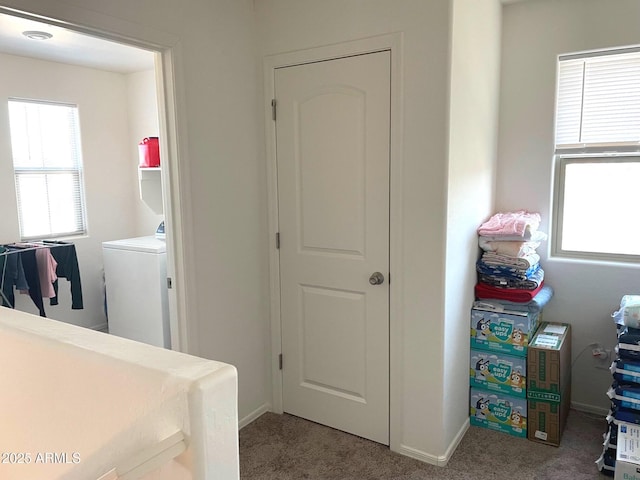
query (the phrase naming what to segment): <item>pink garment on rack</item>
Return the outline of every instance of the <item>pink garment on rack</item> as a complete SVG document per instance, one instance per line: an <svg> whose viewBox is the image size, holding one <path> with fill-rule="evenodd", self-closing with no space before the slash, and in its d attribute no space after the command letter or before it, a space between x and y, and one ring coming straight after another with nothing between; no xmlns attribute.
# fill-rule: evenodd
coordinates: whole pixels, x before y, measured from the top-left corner
<svg viewBox="0 0 640 480"><path fill-rule="evenodd" d="M482 236L489 236L512 235L520 237L524 237L526 232L532 233L538 229L541 219L539 213L533 213L522 210L521 211L498 213L494 215L487 221L482 224L478 229L478 234Z"/></svg>
<svg viewBox="0 0 640 480"><path fill-rule="evenodd" d="M53 286L53 284L57 279L56 271L57 263L51 253L49 248L39 248L35 251L42 294L42 298L52 298L56 296Z"/></svg>

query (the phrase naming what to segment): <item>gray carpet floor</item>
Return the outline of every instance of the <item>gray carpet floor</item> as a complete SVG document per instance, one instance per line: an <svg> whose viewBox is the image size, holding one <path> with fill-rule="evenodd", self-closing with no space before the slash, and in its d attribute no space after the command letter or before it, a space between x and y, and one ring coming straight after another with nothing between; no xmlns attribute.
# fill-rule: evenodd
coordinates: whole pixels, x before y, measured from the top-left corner
<svg viewBox="0 0 640 480"><path fill-rule="evenodd" d="M385 446L286 414L282 415L267 413L240 431L240 470L242 479L269 480L273 479L286 480L312 479L317 480L409 480L435 479L490 480L568 479L573 480L611 478L599 473L594 463L602 451L602 436L606 426L603 419L571 410L560 447L548 446L473 426L469 429L446 467L437 467L392 452Z"/></svg>

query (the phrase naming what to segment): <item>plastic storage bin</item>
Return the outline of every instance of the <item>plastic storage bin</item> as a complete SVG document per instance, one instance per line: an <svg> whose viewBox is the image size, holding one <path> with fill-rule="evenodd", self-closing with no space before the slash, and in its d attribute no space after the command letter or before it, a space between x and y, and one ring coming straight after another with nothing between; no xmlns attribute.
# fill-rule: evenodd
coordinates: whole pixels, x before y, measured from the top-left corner
<svg viewBox="0 0 640 480"><path fill-rule="evenodd" d="M139 144L139 166L145 168L152 168L160 166L159 145L159 141L158 137L146 137Z"/></svg>

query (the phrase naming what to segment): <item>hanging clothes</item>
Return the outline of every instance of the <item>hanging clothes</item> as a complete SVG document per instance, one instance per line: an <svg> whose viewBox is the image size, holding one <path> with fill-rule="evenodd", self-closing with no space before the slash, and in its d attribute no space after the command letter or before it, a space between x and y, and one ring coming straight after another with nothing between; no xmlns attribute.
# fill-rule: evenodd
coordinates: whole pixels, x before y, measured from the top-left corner
<svg viewBox="0 0 640 480"><path fill-rule="evenodd" d="M58 278L66 278L70 284L72 303L72 309L83 309L83 299L82 290L79 267L75 245L70 243L53 241L48 241L47 244L56 245L60 245L60 248L52 248L51 253L57 264L55 272ZM58 300L57 296L58 288L58 279L53 284L55 295L50 298L50 305L58 305Z"/></svg>
<svg viewBox="0 0 640 480"><path fill-rule="evenodd" d="M7 307L13 308L14 301L13 296L13 285L10 285L10 290L8 289L10 281L7 279L5 279L6 275L6 256L1 254L7 251L5 247L0 246L0 301L0 305Z"/></svg>
<svg viewBox="0 0 640 480"><path fill-rule="evenodd" d="M45 317L44 304L43 298L50 298L50 305L58 305L58 278L66 278L71 284L72 309L83 309L83 300L78 261L74 243L59 241L45 241L40 242L0 245L0 305L15 308L15 301L14 288L24 294L28 294L38 309L40 316Z"/></svg>
<svg viewBox="0 0 640 480"><path fill-rule="evenodd" d="M56 296L56 292L54 290L53 283L57 280L56 271L57 263L51 253L50 249L46 247L36 249L36 257L40 282L42 297L45 298L51 298Z"/></svg>
<svg viewBox="0 0 640 480"><path fill-rule="evenodd" d="M18 254L21 258L25 276L28 287L28 294L38 309L40 316L45 317L44 305L40 283L40 278L38 269L35 249L22 251ZM27 291L21 290L22 294Z"/></svg>
<svg viewBox="0 0 640 480"><path fill-rule="evenodd" d="M28 290L28 285L25 276L20 254L6 254L0 256L0 282L2 294L0 296L2 299L1 305L13 308L15 307L14 287L20 290ZM10 251L6 247L0 246L0 254Z"/></svg>

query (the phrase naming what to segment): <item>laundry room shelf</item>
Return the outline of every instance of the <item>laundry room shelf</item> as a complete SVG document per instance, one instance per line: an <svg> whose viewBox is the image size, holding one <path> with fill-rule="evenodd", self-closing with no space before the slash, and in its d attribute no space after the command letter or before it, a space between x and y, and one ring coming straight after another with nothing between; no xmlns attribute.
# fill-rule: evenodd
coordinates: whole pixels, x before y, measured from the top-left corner
<svg viewBox="0 0 640 480"><path fill-rule="evenodd" d="M160 167L154 168L149 168L139 167L138 172L140 192L140 197L155 213L160 215L163 214L162 176L162 172Z"/></svg>

